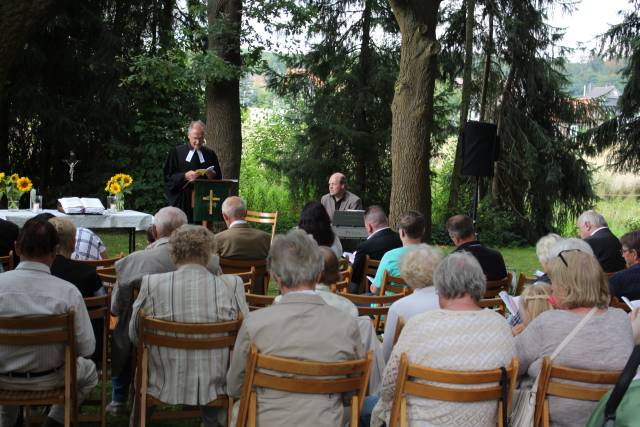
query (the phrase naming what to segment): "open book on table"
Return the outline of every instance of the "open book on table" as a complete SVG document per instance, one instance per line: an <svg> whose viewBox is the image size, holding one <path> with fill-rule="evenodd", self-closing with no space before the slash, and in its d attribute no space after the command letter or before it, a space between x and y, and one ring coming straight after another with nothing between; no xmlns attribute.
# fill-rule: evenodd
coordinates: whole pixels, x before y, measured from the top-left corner
<svg viewBox="0 0 640 427"><path fill-rule="evenodd" d="M59 210L67 214L101 214L106 210L100 200L96 198L89 198L67 197L58 199L59 206Z"/></svg>

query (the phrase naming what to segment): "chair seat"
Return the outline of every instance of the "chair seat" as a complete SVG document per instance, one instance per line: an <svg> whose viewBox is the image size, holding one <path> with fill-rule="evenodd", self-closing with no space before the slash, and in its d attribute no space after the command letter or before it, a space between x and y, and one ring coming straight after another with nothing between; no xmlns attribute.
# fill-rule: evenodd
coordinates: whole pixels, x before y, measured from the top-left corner
<svg viewBox="0 0 640 427"><path fill-rule="evenodd" d="M64 388L58 388L56 389L40 391L22 390L0 390L0 401L5 405L13 406L18 405L45 405L52 404L54 401L58 403L64 403Z"/></svg>

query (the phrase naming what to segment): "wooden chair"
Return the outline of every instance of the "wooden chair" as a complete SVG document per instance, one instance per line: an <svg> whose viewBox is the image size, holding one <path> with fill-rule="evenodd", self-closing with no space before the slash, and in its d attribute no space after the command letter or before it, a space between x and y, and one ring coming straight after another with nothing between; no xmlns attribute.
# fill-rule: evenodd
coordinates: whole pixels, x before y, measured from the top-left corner
<svg viewBox="0 0 640 427"><path fill-rule="evenodd" d="M85 264L89 265L94 266L97 268L104 268L113 267L115 263L119 260L124 257L124 254L121 252L117 257L97 260L77 260Z"/></svg>
<svg viewBox="0 0 640 427"><path fill-rule="evenodd" d="M14 269L15 268L14 263L14 254L11 250L7 256L0 256L0 263L2 266L3 271L9 271Z"/></svg>
<svg viewBox="0 0 640 427"><path fill-rule="evenodd" d="M252 211L247 211L247 214L245 218L246 221L249 222L265 224L271 224L271 242L275 236L278 216L278 211L272 213Z"/></svg>
<svg viewBox="0 0 640 427"><path fill-rule="evenodd" d="M272 305L275 299L275 296L260 295L247 293L245 295L246 301L250 311L254 311Z"/></svg>
<svg viewBox="0 0 640 427"><path fill-rule="evenodd" d="M372 322L377 334L383 333L384 329L384 324L382 320L382 317L387 315L389 308L392 303L405 296L404 294L384 295L376 296L345 293L341 294L358 306L358 312L360 316L365 315L372 316Z"/></svg>
<svg viewBox="0 0 640 427"><path fill-rule="evenodd" d="M64 425L68 427L76 423L77 410L76 405L76 357L74 319L75 312L72 307L66 314L44 316L12 318L0 317L0 345L13 346L33 346L45 344L55 344L64 345L65 351L64 374L64 384L59 388L44 391L14 390L0 390L0 405L15 406L40 406L57 404L64 405L65 420ZM29 422L27 410L27 426Z"/></svg>
<svg viewBox="0 0 640 427"><path fill-rule="evenodd" d="M259 387L294 393L327 394L352 392L350 426L354 427L358 426L359 413L363 405L371 368L372 353L368 351L366 359L330 363L326 362L303 361L258 353L255 344L252 344L248 357L236 427L255 427L257 420L257 397L255 388ZM304 378L291 377L295 375L304 376Z"/></svg>
<svg viewBox="0 0 640 427"><path fill-rule="evenodd" d="M495 311L504 316L506 312L506 306L502 299L498 297L499 298L482 299L478 302L478 306L482 308L489 308Z"/></svg>
<svg viewBox="0 0 640 427"><path fill-rule="evenodd" d="M368 292L369 286L368 276L375 277L378 268L381 260L376 260L372 259L366 254L362 278L360 285L360 293Z"/></svg>
<svg viewBox="0 0 640 427"><path fill-rule="evenodd" d="M331 292L336 293L344 293L348 292L348 288L350 283L350 278L348 277L330 285L331 289Z"/></svg>
<svg viewBox="0 0 640 427"><path fill-rule="evenodd" d="M146 414L148 405L158 405L164 403L147 393L148 388L149 350L150 346L189 350L210 350L227 348L231 350L235 344L238 331L242 323L242 317L236 320L214 323L189 324L165 321L147 317L141 311L139 325L138 358L136 376L137 391L136 395L138 412L136 416L140 426L146 426ZM156 412L153 418L166 419L200 417L200 412L195 410L184 411ZM230 424L232 412L232 400L227 396L219 396L213 401L209 402L206 406L227 408L228 424ZM228 367L224 368L225 375Z"/></svg>
<svg viewBox="0 0 640 427"><path fill-rule="evenodd" d="M239 273L234 274L238 276L242 279L245 293L250 293L255 282L255 267L252 266L250 270L246 272L240 273Z"/></svg>
<svg viewBox="0 0 640 427"><path fill-rule="evenodd" d="M268 293L269 275L266 268L266 259L256 260L243 260L226 258L220 257L220 265L221 269L224 274L233 274L244 273L251 270L252 266L254 269L254 289L252 289L252 293L257 293L267 295Z"/></svg>
<svg viewBox="0 0 640 427"><path fill-rule="evenodd" d="M386 295L387 291L396 294L410 295L413 291L406 283L406 282L402 277L398 276L392 276L386 269L383 274L383 278L381 284L380 295Z"/></svg>
<svg viewBox="0 0 640 427"><path fill-rule="evenodd" d="M408 355L404 352L401 357L393 403L390 418L389 427L404 426L408 425L406 408L408 395L439 401L467 402L497 401L497 425L502 427L502 413L505 409L505 404L502 400L503 389L499 383L503 372L499 369L480 371L454 371L431 368L409 363ZM508 411L516 384L519 364L517 358L513 358L510 366L506 368L508 384L508 389L506 406ZM462 385L486 385L479 388L455 388L433 383L438 383ZM427 381L431 383L423 383Z"/></svg>
<svg viewBox="0 0 640 427"><path fill-rule="evenodd" d="M100 400L85 400L82 405L89 406L98 406L100 411L96 414L78 414L78 422L99 422L101 427L106 427L107 388L109 379L107 375L107 356L108 336L110 309L109 297L105 294L104 296L90 297L84 299L90 319L93 321L101 318L103 322L103 327L100 336L96 336L95 338L102 341L102 350L100 370L99 374L100 380Z"/></svg>
<svg viewBox="0 0 640 427"><path fill-rule="evenodd" d="M349 265L348 269L344 270L339 270L340 280L347 280L350 282L351 282L352 274L352 269Z"/></svg>
<svg viewBox="0 0 640 427"><path fill-rule="evenodd" d="M509 272L505 278L499 280L486 282L486 290L484 296L485 299L498 297L499 292L504 290L509 294L513 275Z"/></svg>
<svg viewBox="0 0 640 427"><path fill-rule="evenodd" d="M534 426L538 426L542 421L542 426L546 427L550 426L550 418L548 396L552 396L585 401L599 401L606 392L615 385L622 371L596 371L577 369L554 365L548 355L543 360L537 392L536 401L535 419ZM573 382L596 385L596 387L573 383ZM561 382L555 380L572 381L572 383Z"/></svg>
<svg viewBox="0 0 640 427"><path fill-rule="evenodd" d="M536 277L528 277L523 273L519 273L518 278L516 283L516 287L513 294L514 296L518 296L521 295L522 291L524 290L525 286L535 283L537 279Z"/></svg>
<svg viewBox="0 0 640 427"><path fill-rule="evenodd" d="M628 313L631 312L631 308L625 303L621 301L616 297L612 295L610 302L610 306L614 308L618 308L623 310Z"/></svg>
<svg viewBox="0 0 640 427"><path fill-rule="evenodd" d="M393 346L394 344L394 347L398 340L405 325L405 321L403 317L399 317L397 318L396 327L394 333Z"/></svg>

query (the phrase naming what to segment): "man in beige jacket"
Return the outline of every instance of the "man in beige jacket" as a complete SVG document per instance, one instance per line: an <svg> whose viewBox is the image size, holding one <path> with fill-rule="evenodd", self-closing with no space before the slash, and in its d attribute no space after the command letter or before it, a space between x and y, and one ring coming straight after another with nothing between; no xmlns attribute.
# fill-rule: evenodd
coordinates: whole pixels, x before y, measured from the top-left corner
<svg viewBox="0 0 640 427"><path fill-rule="evenodd" d="M365 354L357 322L352 316L326 304L322 298L315 293L314 286L323 268L323 258L314 239L301 230L292 230L286 235L275 236L267 261L270 273L277 282L283 295L279 304L252 312L243 323L236 342L227 379L228 394L237 399L241 396L247 358L251 344L255 344L259 352L288 358L324 362L334 362L364 358ZM258 424L262 426L335 426L342 425L344 413L342 395L293 394L274 390L264 390L258 393L257 412Z"/></svg>
<svg viewBox="0 0 640 427"><path fill-rule="evenodd" d="M258 260L265 259L268 255L271 239L271 235L263 231L256 229L250 227L245 220L247 210L244 202L240 197L232 196L224 200L222 207L222 215L228 229L215 235L216 254L221 257L226 258L250 260Z"/></svg>

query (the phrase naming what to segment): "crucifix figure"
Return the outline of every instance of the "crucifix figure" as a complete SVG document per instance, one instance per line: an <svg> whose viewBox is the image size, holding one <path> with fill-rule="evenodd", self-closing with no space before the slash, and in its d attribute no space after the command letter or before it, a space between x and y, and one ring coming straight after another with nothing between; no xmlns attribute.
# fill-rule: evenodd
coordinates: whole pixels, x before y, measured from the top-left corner
<svg viewBox="0 0 640 427"><path fill-rule="evenodd" d="M213 214L213 208L218 206L217 205L217 204L220 200L220 198L214 196L213 191L214 190L210 190L209 192L209 196L205 197L203 197L202 201L208 201L209 203L209 209L208 214L211 215Z"/></svg>
<svg viewBox="0 0 640 427"><path fill-rule="evenodd" d="M70 180L72 183L74 180L74 172L75 166L79 161L76 157L75 153L72 151L70 151L70 154L69 159L62 160L69 166L69 170Z"/></svg>

